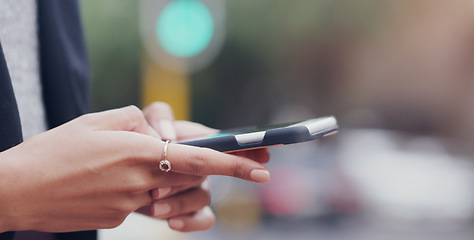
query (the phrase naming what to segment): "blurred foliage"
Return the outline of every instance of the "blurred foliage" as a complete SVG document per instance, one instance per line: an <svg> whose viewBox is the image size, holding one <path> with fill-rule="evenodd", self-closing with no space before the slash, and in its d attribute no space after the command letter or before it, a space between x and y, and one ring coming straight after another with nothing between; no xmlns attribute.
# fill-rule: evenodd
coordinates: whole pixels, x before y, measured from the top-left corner
<svg viewBox="0 0 474 240"><path fill-rule="evenodd" d="M227 20L226 25L226 41L220 54L211 66L192 76L193 91L194 120L219 128L251 124L261 124L268 123L276 112L287 106L296 105L307 107L312 116L338 113L338 100L335 96L335 89L339 83L337 74L340 63L339 55L350 44L354 37L363 33L377 31L384 13L380 9L388 1L363 0L357 1L329 0L313 1L284 1L260 0L258 1L226 1ZM288 116L288 120L298 120Z"/></svg>
<svg viewBox="0 0 474 240"><path fill-rule="evenodd" d="M286 108L302 107L308 116L333 115L342 116L356 108L365 107L373 108L379 102L369 97L364 97L371 88L370 82L355 81L350 68L357 65L365 55L377 47L389 49L397 42L395 33L390 35L394 42L382 42L380 46L371 46L370 36L381 36L387 32L397 32L388 23L396 18L405 19L406 15L415 16L430 1L422 1L414 7L403 6L411 1L371 0L325 0L311 1L301 0L289 1L261 0L251 1L223 0L226 12L225 23L225 40L221 52L209 66L190 76L192 120L219 128L224 128L252 124L265 124L271 121ZM83 0L81 4L93 75L93 111L133 104L140 105L140 55L142 50L139 29L139 1L127 0L118 1L108 0L99 1ZM298 120L289 113L286 120Z"/></svg>
<svg viewBox="0 0 474 240"><path fill-rule="evenodd" d="M133 104L139 105L140 55L140 41L138 27L138 1L132 0L123 0L119 1L111 0L103 0L99 1L91 0L82 0L81 3L84 28L87 42L92 69L92 110L95 111L113 108Z"/></svg>
<svg viewBox="0 0 474 240"><path fill-rule="evenodd" d="M365 0L353 1L334 0L306 1L284 1L260 0L258 1L225 1L226 11L226 39L222 50L215 61L207 68L191 76L193 120L217 127L225 127L268 122L275 111L285 105L305 105L313 110L315 115L334 114L334 103L327 104L336 76L332 76L334 58L340 46L348 43L346 34L370 30L378 21L373 20L382 12L373 10L386 1ZM106 0L101 1L81 0L82 12L92 69L93 84L92 110L96 111L126 105L140 103L139 83L140 75L140 68L139 1L127 0L120 1Z"/></svg>

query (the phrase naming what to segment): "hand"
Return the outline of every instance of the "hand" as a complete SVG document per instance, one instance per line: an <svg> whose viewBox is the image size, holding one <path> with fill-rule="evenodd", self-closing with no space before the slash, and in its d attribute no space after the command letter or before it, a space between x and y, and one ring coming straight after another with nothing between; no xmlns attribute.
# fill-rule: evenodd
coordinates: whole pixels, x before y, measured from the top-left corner
<svg viewBox="0 0 474 240"><path fill-rule="evenodd" d="M137 210L137 212L159 219L168 220L169 227L177 231L186 232L204 230L208 229L214 225L215 221L215 217L209 206L210 200L210 189L209 180L205 179L199 186L183 186L163 189L156 189L152 190L152 195L155 200L150 206L145 206Z"/></svg>
<svg viewBox="0 0 474 240"><path fill-rule="evenodd" d="M167 103L161 102L154 102L143 109L144 116L149 124L160 136L164 140L169 140L172 142L182 142L202 138L211 135L219 133L219 130L207 127L198 123L186 121L175 121L172 109ZM254 160L261 163L268 163L270 155L266 149L257 149L255 150L239 151L232 154L253 159Z"/></svg>
<svg viewBox="0 0 474 240"><path fill-rule="evenodd" d="M127 107L83 116L59 127L34 137L15 147L0 153L0 232L6 231L33 230L49 232L74 231L117 227L128 214L142 206L148 205L155 199L149 191L155 189L171 189L169 195L179 191L180 187L192 185L199 186L207 175L224 175L236 177L251 181L262 182L268 181L269 173L265 167L249 158L220 153L212 150L175 144L170 144L168 148L168 158L172 165L172 172L161 172L157 166L162 157L164 143L157 138L157 134L148 124L140 110L135 107Z"/></svg>
<svg viewBox="0 0 474 240"><path fill-rule="evenodd" d="M156 194L166 192L169 197L165 199L155 202L149 207L142 207L138 212L157 218L164 219L168 219L169 225L173 229L186 232L191 231L204 230L210 228L215 223L215 217L212 211L208 206L210 199L209 187L203 187L202 185L208 186L207 180L200 186L191 185L185 186L181 186L180 189L173 188L173 193L169 193L172 189L157 189L153 190ZM219 133L219 131L194 122L184 121L175 121L172 109L168 104L161 102L154 102L148 106L143 110L145 117L150 125L165 139L177 142L187 141ZM240 156L249 158L261 163L266 163L269 159L268 151L261 149L259 150L242 151L234 154Z"/></svg>

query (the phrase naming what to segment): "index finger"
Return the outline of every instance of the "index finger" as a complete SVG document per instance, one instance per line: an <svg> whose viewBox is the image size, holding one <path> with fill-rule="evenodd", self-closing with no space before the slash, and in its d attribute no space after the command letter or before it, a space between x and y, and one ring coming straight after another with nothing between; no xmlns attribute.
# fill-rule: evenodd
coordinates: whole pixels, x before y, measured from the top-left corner
<svg viewBox="0 0 474 240"><path fill-rule="evenodd" d="M263 164L269 162L270 156L269 152L268 152L267 148L262 148L258 149L254 149L241 151L231 152L230 154L236 155L239 156L246 157Z"/></svg>
<svg viewBox="0 0 474 240"><path fill-rule="evenodd" d="M265 166L246 157L227 154L210 149L177 144L169 144L167 151L167 160L171 162L173 172L203 176L210 175L222 175L240 178L245 180L257 182L269 182L270 174L268 170Z"/></svg>

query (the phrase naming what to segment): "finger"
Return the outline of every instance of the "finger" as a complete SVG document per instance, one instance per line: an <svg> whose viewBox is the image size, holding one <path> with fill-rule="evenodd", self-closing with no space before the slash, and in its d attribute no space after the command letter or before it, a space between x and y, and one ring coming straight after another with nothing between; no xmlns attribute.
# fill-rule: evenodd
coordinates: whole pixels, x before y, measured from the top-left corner
<svg viewBox="0 0 474 240"><path fill-rule="evenodd" d="M116 165L121 165L132 172L123 176L119 174L115 175L117 181L123 181L127 178L126 186L131 185L136 182L138 182L139 187L146 191L156 188L179 186L187 185L198 186L205 178L205 176L192 175L176 172L164 172L160 170L159 163L163 156L163 151L165 143L155 138L145 135L133 132L119 131L93 131L86 134L76 134L77 137L87 137L87 142L92 146L98 146L102 144L101 148L91 148L90 154L95 156L104 160L109 159L114 160ZM75 152L75 154L80 154L80 152Z"/></svg>
<svg viewBox="0 0 474 240"><path fill-rule="evenodd" d="M171 196L165 199L152 203L151 212L152 216L156 218L165 219L172 217L190 213L195 212L202 208L206 206L210 203L210 193L208 190L198 187L200 188L194 188L176 195Z"/></svg>
<svg viewBox="0 0 474 240"><path fill-rule="evenodd" d="M156 188L150 191L150 193L151 197L155 200L159 200L164 199L168 197L173 196L178 194L195 188L200 187L204 190L209 192L210 190L210 182L208 178L203 178L203 180L200 184L194 185L185 185L181 186L171 187ZM136 212L149 216L153 216L154 211L155 213L153 202L151 203L153 204L145 204L147 205L141 207L134 212Z"/></svg>
<svg viewBox="0 0 474 240"><path fill-rule="evenodd" d="M122 132L111 131L98 133L94 141L115 143L109 145L110 151L117 155L117 159L127 155L127 164L141 165L143 171L146 175L140 177L151 178L151 185L148 190L159 187L166 187L162 185L166 183L163 178L176 185L185 185L180 181L181 177L187 180L197 180L194 177L213 175L223 175L235 177L250 181L259 182L268 182L270 177L268 169L261 164L248 158L223 153L209 149L177 144L168 144L166 157L171 163L171 172L162 172L159 168L159 164L164 155L165 143L154 138L139 134L121 131ZM178 174L190 174L189 179L183 176L177 178Z"/></svg>
<svg viewBox="0 0 474 240"><path fill-rule="evenodd" d="M200 210L195 213L168 219L169 227L173 229L178 231L185 232L197 231L206 230L210 228L214 225L215 221L215 216L209 206L207 206Z"/></svg>
<svg viewBox="0 0 474 240"><path fill-rule="evenodd" d="M268 169L263 165L248 158L222 153L214 150L177 144L169 144L167 152L168 158L172 165L172 171L174 172L201 176L214 175L223 175L235 177L250 181L261 182L268 182L270 175Z"/></svg>
<svg viewBox="0 0 474 240"><path fill-rule="evenodd" d="M165 187L156 188L151 190L151 196L152 196L154 200L158 200L163 199L168 197L193 188L201 186L207 186L209 185L208 181L206 177L201 177L202 181L196 181L181 185L171 184ZM208 187L204 189L208 189L210 187ZM204 185L202 184L207 183Z"/></svg>
<svg viewBox="0 0 474 240"><path fill-rule="evenodd" d="M171 187L157 188L150 190L150 194L152 199L155 200L159 200L176 194L181 192L185 190L189 190L190 187L180 186L176 187ZM151 217L153 217L155 213L155 212L159 212L161 210L155 210L155 208L163 208L159 206L155 206L153 200L151 203L149 202L134 211Z"/></svg>
<svg viewBox="0 0 474 240"><path fill-rule="evenodd" d="M157 188L162 189L167 187L171 187L173 188L181 186L194 186L198 186L202 182L205 177L205 176L194 175L178 173L168 172L163 172L160 170L156 170L156 173L150 177L154 178L155 183L154 184L154 188ZM164 196L164 194L165 190L161 190L160 196Z"/></svg>
<svg viewBox="0 0 474 240"><path fill-rule="evenodd" d="M178 143L179 142L190 141L196 139L203 138L210 135L218 134L219 130L207 127L201 124L193 122L185 121L175 121L174 125L176 130Z"/></svg>
<svg viewBox="0 0 474 240"><path fill-rule="evenodd" d="M154 102L145 108L143 111L146 119L149 123L160 135L164 140L176 141L177 137L174 124L174 115L171 107L167 103L161 102Z"/></svg>
<svg viewBox="0 0 474 240"><path fill-rule="evenodd" d="M230 154L232 154L238 156L246 157L263 164L269 162L270 156L270 155L267 149L265 148L260 148L262 149L257 149L242 151L234 152Z"/></svg>
<svg viewBox="0 0 474 240"><path fill-rule="evenodd" d="M139 213L147 216L151 216L150 205L147 205L143 206L139 208L134 212Z"/></svg>
<svg viewBox="0 0 474 240"><path fill-rule="evenodd" d="M78 127L73 129L82 129L86 125L89 129L96 130L119 131L131 131L144 134L155 137L158 137L157 133L151 127L146 120L141 110L135 106L129 106L127 107L100 112L88 114L82 116L70 122L70 124L76 124Z"/></svg>

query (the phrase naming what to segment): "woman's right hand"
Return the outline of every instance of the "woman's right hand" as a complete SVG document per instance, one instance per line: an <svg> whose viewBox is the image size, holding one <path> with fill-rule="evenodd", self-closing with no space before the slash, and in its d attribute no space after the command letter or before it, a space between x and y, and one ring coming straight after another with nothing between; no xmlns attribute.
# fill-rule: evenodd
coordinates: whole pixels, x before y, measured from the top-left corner
<svg viewBox="0 0 474 240"><path fill-rule="evenodd" d="M140 110L134 106L119 109L85 115L54 129L34 137L15 147L0 153L0 232L8 231L31 230L50 232L63 232L117 227L132 212L142 206L148 205L155 199L150 192L154 189L179 189L180 186L199 185L207 175L226 175L257 182L267 182L269 177L268 170L261 164L247 157L224 154L208 149L172 144L168 146L167 158L172 164L172 172L163 172L157 166L163 155L164 143L156 137L156 133L148 124Z"/></svg>

